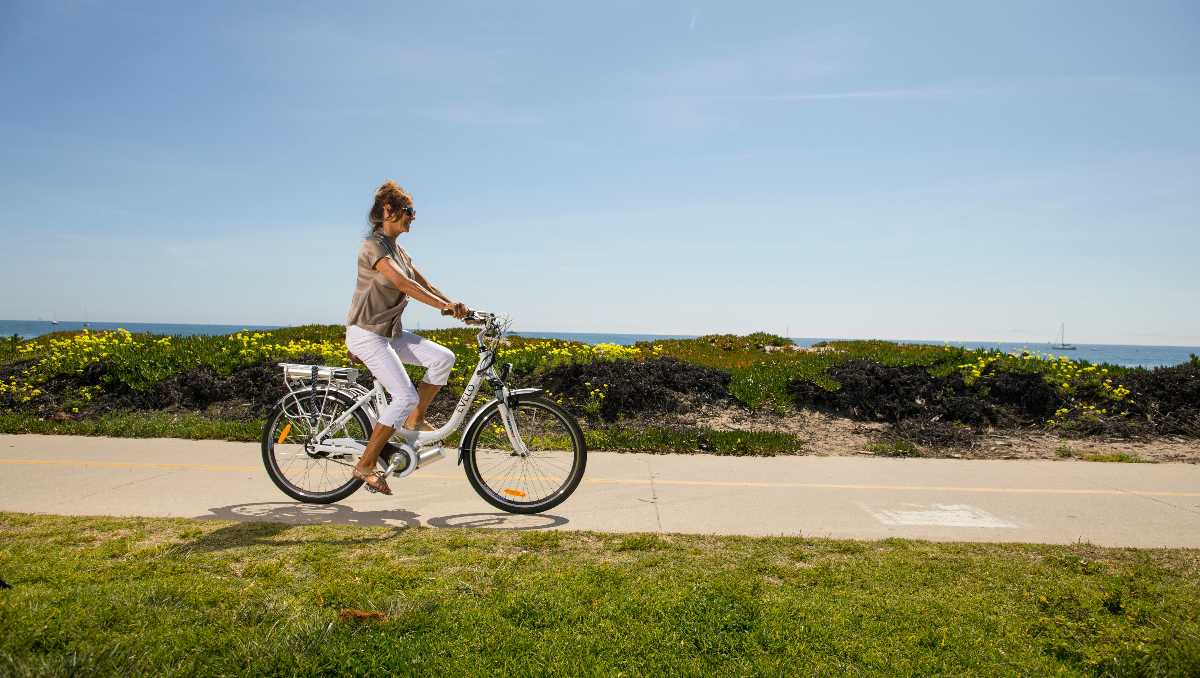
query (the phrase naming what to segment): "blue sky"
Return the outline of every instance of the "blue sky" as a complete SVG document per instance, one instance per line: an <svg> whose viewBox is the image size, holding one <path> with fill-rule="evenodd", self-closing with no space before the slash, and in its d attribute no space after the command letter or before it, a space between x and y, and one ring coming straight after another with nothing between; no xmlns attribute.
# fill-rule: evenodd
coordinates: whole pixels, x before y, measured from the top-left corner
<svg viewBox="0 0 1200 678"><path fill-rule="evenodd" d="M391 177L413 192L419 218L401 241L433 283L471 306L510 313L527 330L676 333L773 331L798 336L1047 341L1064 321L1075 342L1200 345L1200 124L1200 6L1193 2L867 3L243 3L11 2L0 3L0 115L0 248L3 258L1 318L50 317L117 321L288 324L343 321L354 283L354 259L374 188ZM410 326L444 326L433 310L414 304L406 314Z"/></svg>

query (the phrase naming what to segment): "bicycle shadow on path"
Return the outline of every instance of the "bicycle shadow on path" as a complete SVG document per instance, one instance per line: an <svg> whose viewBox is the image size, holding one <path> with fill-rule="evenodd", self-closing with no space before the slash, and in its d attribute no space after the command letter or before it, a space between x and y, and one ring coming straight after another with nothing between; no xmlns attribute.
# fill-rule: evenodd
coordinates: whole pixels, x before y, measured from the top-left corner
<svg viewBox="0 0 1200 678"><path fill-rule="evenodd" d="M202 550L214 550L258 544L275 546L287 544L314 543L348 545L383 542L410 528L423 526L419 514L403 509L364 511L341 505L320 505L280 502L261 502L222 506L209 509L209 514L193 517L200 520L233 520L239 523L218 529L197 540L192 547ZM431 517L425 520L425 526L441 529L466 528L501 530L537 530L554 528L570 522L566 517L554 515L520 515L497 512L493 513L470 513ZM298 525L319 525L324 524L344 524L371 527L389 527L393 529L381 535L328 539L279 540L278 536Z"/></svg>

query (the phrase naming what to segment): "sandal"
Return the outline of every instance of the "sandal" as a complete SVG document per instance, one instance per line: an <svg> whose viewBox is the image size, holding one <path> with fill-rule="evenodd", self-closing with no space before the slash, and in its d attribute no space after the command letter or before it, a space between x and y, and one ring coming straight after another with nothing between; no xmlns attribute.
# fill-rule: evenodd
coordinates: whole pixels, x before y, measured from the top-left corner
<svg viewBox="0 0 1200 678"><path fill-rule="evenodd" d="M368 473L364 473L355 466L352 470L352 476L356 479L362 481L367 490L371 493L380 493L386 495L392 495L392 491L384 479L386 473L382 471L375 471ZM375 479L377 482L373 484L370 479Z"/></svg>

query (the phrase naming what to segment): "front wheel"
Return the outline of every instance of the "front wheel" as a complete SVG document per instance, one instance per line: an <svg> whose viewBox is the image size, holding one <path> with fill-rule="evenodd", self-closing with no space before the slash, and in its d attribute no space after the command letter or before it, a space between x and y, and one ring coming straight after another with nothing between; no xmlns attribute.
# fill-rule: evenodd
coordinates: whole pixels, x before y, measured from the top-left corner
<svg viewBox="0 0 1200 678"><path fill-rule="evenodd" d="M514 448L504 427L498 401L487 405L476 422L463 436L461 447L465 472L472 487L488 503L507 512L525 514L539 513L554 507L566 500L577 487L583 477L587 453L583 434L575 418L554 402L541 396L524 396L511 408L524 454Z"/></svg>

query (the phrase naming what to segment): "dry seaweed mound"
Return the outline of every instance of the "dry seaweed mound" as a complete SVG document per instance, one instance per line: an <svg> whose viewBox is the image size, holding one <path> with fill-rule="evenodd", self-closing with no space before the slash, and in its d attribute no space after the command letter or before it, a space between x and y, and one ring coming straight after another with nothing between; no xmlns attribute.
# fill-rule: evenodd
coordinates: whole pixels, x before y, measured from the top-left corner
<svg viewBox="0 0 1200 678"><path fill-rule="evenodd" d="M110 364L105 361L90 364L81 374L56 377L42 385L43 394L33 400L24 408L43 415L48 415L60 411L72 393L82 387L99 386L103 387L87 405L88 414L135 410L202 411L215 404L236 403L236 409L245 416L262 416L286 391L276 361L264 360L254 364L239 368L227 376L221 375L210 365L201 365L181 371L142 390L132 389L115 375ZM292 361L320 363L320 356L299 356Z"/></svg>
<svg viewBox="0 0 1200 678"><path fill-rule="evenodd" d="M1048 383L1040 373L999 371L990 373L981 383L980 391L992 404L1007 408L1023 420L1040 422L1048 419L1063 402L1061 397L1052 385Z"/></svg>
<svg viewBox="0 0 1200 678"><path fill-rule="evenodd" d="M1158 433L1172 435L1200 436L1200 360L1194 355L1189 362L1174 366L1132 371L1121 380L1131 391L1128 408L1131 414L1144 421Z"/></svg>
<svg viewBox="0 0 1200 678"><path fill-rule="evenodd" d="M597 415L607 421L615 421L619 415L666 413L679 411L684 400L720 403L729 401L728 387L731 378L729 374L720 370L684 362L667 357L642 361L606 360L560 365L539 373L533 381L557 398L562 398L566 406L579 416ZM596 394L597 390L605 395L602 399Z"/></svg>
<svg viewBox="0 0 1200 678"><path fill-rule="evenodd" d="M883 439L907 441L930 448L969 448L975 443L977 432L973 427L961 423L938 420L908 419L894 423L884 434Z"/></svg>
<svg viewBox="0 0 1200 678"><path fill-rule="evenodd" d="M994 372L972 386L967 385L959 373L936 377L922 366L888 366L865 360L853 360L831 368L826 373L841 385L841 389L829 391L805 379L793 379L788 386L788 392L796 405L864 421L881 421L894 423L910 420L929 422L955 422L972 426L1017 426L1040 423L1052 415L1062 402L1055 390L1038 374L1014 372ZM933 437L956 437L960 432L941 426L934 426L928 430Z"/></svg>
<svg viewBox="0 0 1200 678"><path fill-rule="evenodd" d="M944 378L932 376L925 367L917 366L887 366L867 360L853 360L829 369L827 374L842 385L837 391L829 391L805 379L793 379L788 386L788 391L796 405L864 421L896 422L910 418L941 419L975 425L994 423L1001 418L992 405L971 391L957 373Z"/></svg>

